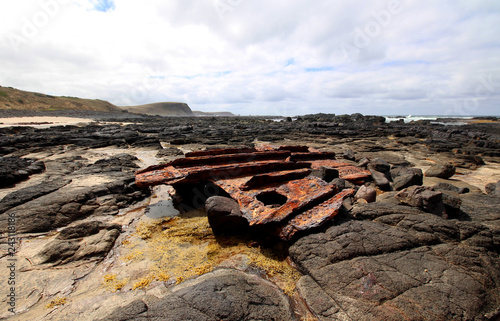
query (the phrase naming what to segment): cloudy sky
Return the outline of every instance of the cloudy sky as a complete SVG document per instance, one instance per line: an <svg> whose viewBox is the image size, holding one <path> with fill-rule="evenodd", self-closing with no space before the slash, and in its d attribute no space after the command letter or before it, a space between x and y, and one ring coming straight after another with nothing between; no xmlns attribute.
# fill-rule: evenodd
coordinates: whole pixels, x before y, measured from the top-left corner
<svg viewBox="0 0 500 321"><path fill-rule="evenodd" d="M188 103L193 110L210 111L230 111L237 114L294 115L323 112L340 114L357 112L384 115L500 115L500 0L352 0L348 1L310 0L143 0L1 0L0 5L0 85L57 95L104 99L118 105L134 105L163 101L180 101Z"/></svg>

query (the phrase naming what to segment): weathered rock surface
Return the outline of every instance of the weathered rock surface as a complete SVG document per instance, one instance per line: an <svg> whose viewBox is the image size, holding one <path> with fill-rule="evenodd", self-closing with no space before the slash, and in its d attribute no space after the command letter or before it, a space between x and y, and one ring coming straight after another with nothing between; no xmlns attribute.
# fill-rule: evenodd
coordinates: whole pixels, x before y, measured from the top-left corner
<svg viewBox="0 0 500 321"><path fill-rule="evenodd" d="M417 168L403 167L396 167L391 170L391 174L393 181L393 190L401 190L408 187L415 185L423 185L423 175L422 170Z"/></svg>
<svg viewBox="0 0 500 321"><path fill-rule="evenodd" d="M378 187L383 190L391 190L391 185L389 180L385 174L374 169L369 166L368 167L370 172L373 179L373 180Z"/></svg>
<svg viewBox="0 0 500 321"><path fill-rule="evenodd" d="M357 200L359 199L363 199L367 201L365 202L371 203L376 201L376 190L367 186L363 185L358 190L355 195L355 199Z"/></svg>
<svg viewBox="0 0 500 321"><path fill-rule="evenodd" d="M96 161L95 163L81 169L75 172L77 174L107 173L112 172L124 172L131 171L140 167L134 162L138 161L137 157L127 154L123 153L118 155Z"/></svg>
<svg viewBox="0 0 500 321"><path fill-rule="evenodd" d="M173 156L180 156L185 154L180 150L180 149L172 147L167 147L169 148L163 148L157 152L156 157L160 158L164 157Z"/></svg>
<svg viewBox="0 0 500 321"><path fill-rule="evenodd" d="M395 197L401 201L404 204L420 208L428 212L433 213L437 215L446 215L441 192L433 191L431 187L417 186L412 186L399 192Z"/></svg>
<svg viewBox="0 0 500 321"><path fill-rule="evenodd" d="M384 204L373 203L360 206L354 216L360 218L374 218L374 221L348 221L328 229L323 233L307 236L297 241L290 249L291 256L306 275L298 283L299 289L309 306L321 320L424 320L457 319L484 320L484 315L493 315L498 312L500 276L498 266L500 260L494 245L500 237L500 231L475 222L448 220L422 212L414 214L397 210L410 207L402 206L393 208ZM384 216L381 207L385 205L387 212Z"/></svg>
<svg viewBox="0 0 500 321"><path fill-rule="evenodd" d="M14 157L0 157L0 188L9 186L26 179L33 174L42 172L46 168L43 162L37 160Z"/></svg>
<svg viewBox="0 0 500 321"><path fill-rule="evenodd" d="M132 184L134 180L133 173L126 178L116 180L112 182L89 187L72 188L71 185L40 197L10 209L0 215L0 231L5 232L7 229L9 213L15 213L17 221L17 231L21 233L50 231L55 228L65 226L78 219L81 219L93 213L117 213L119 208L127 206L132 203L144 198L147 192L134 189ZM113 195L114 204L101 204L98 198L107 195ZM115 201L122 202L119 207Z"/></svg>
<svg viewBox="0 0 500 321"><path fill-rule="evenodd" d="M173 288L170 294L154 303L147 305L141 300L137 300L122 308L117 309L103 320L109 321L142 320L204 320L211 321L224 320L233 321L248 320L294 320L289 303L285 295L273 284L257 276L234 270L220 269L202 276L190 282L185 283Z"/></svg>
<svg viewBox="0 0 500 321"><path fill-rule="evenodd" d="M486 193L488 194L500 196L500 181L496 182L498 183L490 183L485 186Z"/></svg>
<svg viewBox="0 0 500 321"><path fill-rule="evenodd" d="M54 192L72 182L68 179L58 179L56 180L46 181L46 182L18 190L7 195L2 199L0 201L0 214L14 207L48 194Z"/></svg>
<svg viewBox="0 0 500 321"><path fill-rule="evenodd" d="M125 227L121 237L132 231L126 229L140 215L138 210L125 215L109 216L145 197L147 192L137 191L129 180L138 160L118 157L110 161L92 162L110 151L96 148L111 146L125 150L131 147L147 147L136 154L144 161L150 163L152 156L174 158L181 155L175 144L184 145L181 150L193 150L239 146L253 147L254 141L266 141L279 146L284 140L315 145L321 151L335 151L340 159L349 147L360 166L366 167L372 159L381 158L391 165L390 177L382 164L381 172L395 190L416 182L395 171L406 166L427 167L430 160L472 170L486 161L488 167L500 154L499 124L477 124L461 126L440 126L428 122L384 124L384 118L357 115L304 115L285 122L275 122L264 117L236 117L122 118L118 121L129 124L76 126L0 128L0 155L42 159L47 171L22 184L29 187L12 194L0 201L0 231L5 225L5 214L15 212L22 217L16 222L19 232L52 231L57 227L76 224L73 220L86 217L90 220L111 220ZM301 294L313 312L323 320L347 319L356 320L495 320L500 314L498 253L500 217L500 198L494 194L484 195L457 175L450 185L433 186L433 190L441 192L445 207L447 194L452 196L446 210L460 206L458 214L447 220L416 207L400 205L393 192L378 195L376 203L354 204L350 214L341 213L330 227L313 230L317 234L300 234L289 253L305 274L298 284ZM144 297L141 289L131 290L132 284L114 294L101 286L104 273L124 273L120 254L125 247L119 238L109 258L99 263L102 254L88 258L83 253L99 253L103 234L118 230L88 228L90 236L81 228L65 229L56 237L37 237L21 235L21 257L31 259L45 249L47 264L32 265L29 260L19 260L19 294L28 293L19 298L19 314L12 316L5 311L1 316L15 320L94 320L106 316L116 307L137 298L135 303L116 310L110 320L187 319L201 320L236 319L293 319L287 300L274 286L265 281L247 282L253 275L242 277L212 276L189 283L169 289L160 281L146 290L149 295ZM49 310L44 307L56 296L67 297L66 304ZM352 187L351 182L335 179L334 184L342 189ZM438 178L426 179L426 185L444 181ZM139 270L144 273L146 262L139 259ZM171 143L172 149L162 150L159 145ZM8 270L0 269L3 278L8 279ZM64 265L76 258L82 258L75 264ZM166 290L168 298L152 300L153 296L164 297Z"/></svg>
<svg viewBox="0 0 500 321"><path fill-rule="evenodd" d="M316 169L311 172L311 175L318 177L322 179L327 182L331 182L335 179L339 178L339 170L336 169L331 167L326 166L322 166L318 169Z"/></svg>
<svg viewBox="0 0 500 321"><path fill-rule="evenodd" d="M464 194L470 192L470 190L466 187L458 187L454 185L447 183L440 182L442 183L440 183L435 184L432 188L433 190L442 191L446 191L453 192L459 194Z"/></svg>
<svg viewBox="0 0 500 321"><path fill-rule="evenodd" d="M425 172L425 176L430 177L437 177L447 179L451 177L455 174L456 169L454 165L448 164L436 164L431 167Z"/></svg>
<svg viewBox="0 0 500 321"><path fill-rule="evenodd" d="M114 244L121 231L120 225L111 225L96 221L82 223L73 227L66 228L60 232L56 239L46 245L42 251L38 254L36 258L39 264L50 263L56 265L63 264L80 260L106 256Z"/></svg>

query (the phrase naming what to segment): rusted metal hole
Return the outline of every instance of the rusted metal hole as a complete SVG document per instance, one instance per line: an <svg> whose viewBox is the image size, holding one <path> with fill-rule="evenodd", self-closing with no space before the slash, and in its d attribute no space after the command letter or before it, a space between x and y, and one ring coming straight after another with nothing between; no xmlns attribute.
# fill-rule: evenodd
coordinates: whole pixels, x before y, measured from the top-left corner
<svg viewBox="0 0 500 321"><path fill-rule="evenodd" d="M266 191L268 192L263 192L257 195L256 199L263 203L266 206L277 207L283 205L287 202L288 198L286 196L279 193L275 191Z"/></svg>

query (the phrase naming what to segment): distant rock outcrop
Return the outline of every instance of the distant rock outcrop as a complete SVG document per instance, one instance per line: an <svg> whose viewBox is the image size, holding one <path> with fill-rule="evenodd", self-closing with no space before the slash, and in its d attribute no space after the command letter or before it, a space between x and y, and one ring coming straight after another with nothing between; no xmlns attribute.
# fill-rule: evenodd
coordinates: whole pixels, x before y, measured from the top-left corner
<svg viewBox="0 0 500 321"><path fill-rule="evenodd" d="M110 112L119 112L122 110L107 101L95 99L85 99L74 97L58 96L54 96L40 93L24 91L10 87L0 87L0 110L18 110L41 111L75 110L99 111Z"/></svg>
<svg viewBox="0 0 500 321"><path fill-rule="evenodd" d="M193 111L193 114L196 116L228 116L228 117L232 116L236 116L236 115L230 112L209 112L197 111Z"/></svg>
<svg viewBox="0 0 500 321"><path fill-rule="evenodd" d="M119 107L125 110L134 113L151 115L168 116L189 116L193 115L193 113L189 106L185 103L175 102L162 102L160 103L156 103L134 106L127 106Z"/></svg>

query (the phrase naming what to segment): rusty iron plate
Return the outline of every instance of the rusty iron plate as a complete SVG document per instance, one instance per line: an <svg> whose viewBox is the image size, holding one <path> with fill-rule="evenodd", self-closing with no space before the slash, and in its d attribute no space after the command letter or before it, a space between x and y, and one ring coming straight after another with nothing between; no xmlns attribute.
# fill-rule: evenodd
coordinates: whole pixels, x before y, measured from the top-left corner
<svg viewBox="0 0 500 321"><path fill-rule="evenodd" d="M355 182L362 182L370 176L370 172L337 160L333 152L323 152L304 146L282 146L260 145L252 148L217 149L188 153L185 158L180 158L168 163L149 167L136 172L136 185L143 188L160 184L167 184L175 186L203 182L211 182L223 190L239 203L243 215L249 222L250 226L273 226L282 240L290 240L297 232L320 226L337 215L344 199L352 195L354 190L338 191L336 186L310 174L313 169L318 169L324 166L336 168L341 178Z"/></svg>
<svg viewBox="0 0 500 321"><path fill-rule="evenodd" d="M284 240L291 240L297 232L307 230L318 227L335 217L339 212L344 200L355 193L355 189L347 189L338 193L326 201L308 210L297 215L284 225L278 228L279 237Z"/></svg>

